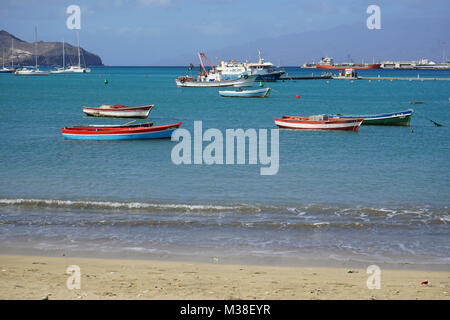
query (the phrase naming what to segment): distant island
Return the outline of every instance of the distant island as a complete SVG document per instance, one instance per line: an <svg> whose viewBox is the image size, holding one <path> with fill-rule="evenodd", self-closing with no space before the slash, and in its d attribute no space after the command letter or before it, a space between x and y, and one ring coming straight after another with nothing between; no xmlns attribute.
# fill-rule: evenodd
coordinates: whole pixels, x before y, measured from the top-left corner
<svg viewBox="0 0 450 320"><path fill-rule="evenodd" d="M4 66L10 66L14 63L14 66L20 66L35 65L35 51L34 42L30 43L22 40L4 30L0 30L0 56L4 61ZM38 60L38 65L43 66L58 66L62 65L62 42L48 42L38 41L36 48ZM104 66L99 55L87 51L80 47L81 55L81 64L88 66ZM68 43L64 43L66 64L71 65L76 65L78 62L78 50L77 46L73 46ZM3 61L1 61L0 68L3 63Z"/></svg>

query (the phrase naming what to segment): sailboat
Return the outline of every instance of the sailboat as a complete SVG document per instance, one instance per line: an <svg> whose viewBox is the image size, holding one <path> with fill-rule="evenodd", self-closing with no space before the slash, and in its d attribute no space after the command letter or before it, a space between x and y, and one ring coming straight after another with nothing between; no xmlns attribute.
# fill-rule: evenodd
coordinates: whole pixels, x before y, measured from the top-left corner
<svg viewBox="0 0 450 320"><path fill-rule="evenodd" d="M77 30L77 34L78 50L78 65L76 66L72 66L65 70L65 73L87 73L92 71L90 70L92 69L88 68L81 67L80 50L79 34Z"/></svg>
<svg viewBox="0 0 450 320"><path fill-rule="evenodd" d="M35 67L34 69L30 69L24 68L17 70L13 73L16 75L35 76L42 75L49 75L49 72L40 70L38 67L37 60L37 27L35 27Z"/></svg>
<svg viewBox="0 0 450 320"><path fill-rule="evenodd" d="M0 73L12 73L16 70L12 68L9 68L5 67L4 60L4 51L3 49L3 53L2 60L3 66L1 70L0 68Z"/></svg>
<svg viewBox="0 0 450 320"><path fill-rule="evenodd" d="M50 73L55 74L69 73L72 71L67 71L69 70L65 68L65 50L64 43L64 39L63 37L62 48L62 59L63 65L62 63L62 68L56 68L56 70L51 70Z"/></svg>

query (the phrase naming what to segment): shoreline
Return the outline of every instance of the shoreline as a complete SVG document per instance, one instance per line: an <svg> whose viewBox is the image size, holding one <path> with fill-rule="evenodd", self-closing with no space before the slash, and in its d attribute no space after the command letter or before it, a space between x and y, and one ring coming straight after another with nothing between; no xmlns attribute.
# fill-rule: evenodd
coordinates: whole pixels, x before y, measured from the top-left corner
<svg viewBox="0 0 450 320"><path fill-rule="evenodd" d="M100 258L25 256L4 254L0 254L0 299L105 299L205 299L210 300L223 299L227 300L240 299L362 299L387 299L391 300L404 299L441 299L450 300L450 271L413 270L409 269L396 270L381 267L381 288L370 290L367 286L368 275L365 268L335 267L247 265L243 264L221 264L219 260L210 263L198 262ZM70 265L79 265L81 277L80 289L69 290L66 284L70 274L65 272ZM429 280L427 286L420 283L425 280Z"/></svg>

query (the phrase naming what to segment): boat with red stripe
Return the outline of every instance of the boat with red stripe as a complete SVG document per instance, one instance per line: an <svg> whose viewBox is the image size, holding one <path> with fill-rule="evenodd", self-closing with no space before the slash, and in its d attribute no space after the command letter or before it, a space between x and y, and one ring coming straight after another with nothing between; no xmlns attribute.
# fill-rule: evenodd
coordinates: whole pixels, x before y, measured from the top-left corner
<svg viewBox="0 0 450 320"><path fill-rule="evenodd" d="M104 104L99 107L89 107L83 106L83 112L89 116L106 117L132 118L147 118L150 112L154 105L150 105L135 107L130 107L120 104L110 105Z"/></svg>
<svg viewBox="0 0 450 320"><path fill-rule="evenodd" d="M142 139L149 139L170 138L174 130L180 127L181 122L174 124L155 126L154 127L152 122L148 123L129 125L78 125L70 127L65 127L61 129L62 134L65 139L76 140L119 140Z"/></svg>
<svg viewBox="0 0 450 320"><path fill-rule="evenodd" d="M281 128L297 129L310 130L348 130L357 131L364 119L359 119L331 118L326 115L313 115L308 117L296 116L284 116L280 119L279 117L274 119L276 125Z"/></svg>

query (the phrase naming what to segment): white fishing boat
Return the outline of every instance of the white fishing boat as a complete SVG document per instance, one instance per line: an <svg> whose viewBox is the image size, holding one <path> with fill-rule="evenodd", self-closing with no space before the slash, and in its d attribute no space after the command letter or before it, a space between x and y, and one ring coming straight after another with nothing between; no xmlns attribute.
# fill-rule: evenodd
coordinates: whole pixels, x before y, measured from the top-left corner
<svg viewBox="0 0 450 320"><path fill-rule="evenodd" d="M198 56L200 60L202 71L197 78L189 76L181 76L176 79L176 85L179 87L252 87L257 76L241 75L236 79L223 79L221 72L216 71L213 65L209 61L205 54L200 52ZM211 69L208 71L204 65L202 58L204 57L209 64Z"/></svg>
<svg viewBox="0 0 450 320"><path fill-rule="evenodd" d="M215 70L221 73L223 79L235 79L243 75L256 75L255 81L276 81L286 72L276 67L270 62L267 62L262 58L260 49L258 51L258 62L236 62L235 59L228 62L220 61L219 62Z"/></svg>
<svg viewBox="0 0 450 320"><path fill-rule="evenodd" d="M19 69L14 72L15 75L28 76L42 76L49 75L49 72L41 70L38 68L37 59L37 26L35 29L35 43L34 47L35 55L35 67L31 69L25 68L27 67Z"/></svg>
<svg viewBox="0 0 450 320"><path fill-rule="evenodd" d="M213 80L209 78L210 79L202 79L204 78L197 79L190 77L180 77L176 79L176 83L178 87L252 87L254 83L256 76L242 76L241 78L234 80L221 80L217 79L217 78Z"/></svg>
<svg viewBox="0 0 450 320"><path fill-rule="evenodd" d="M123 105L119 104L113 105L108 105L104 104L97 108L93 108L84 106L82 111L89 116L104 117L132 118L147 118L149 113L154 106L154 105L141 106L137 107L130 107Z"/></svg>
<svg viewBox="0 0 450 320"><path fill-rule="evenodd" d="M276 125L281 128L293 129L314 130L346 130L357 131L364 119L362 118L354 118L350 119L344 118L331 118L326 115L314 115L309 117L295 116L284 116L281 118L275 118L274 120Z"/></svg>
<svg viewBox="0 0 450 320"><path fill-rule="evenodd" d="M246 90L226 91L219 91L219 94L223 97L231 97L252 98L261 98L268 97L270 93L271 88L264 88L262 89L250 90Z"/></svg>

